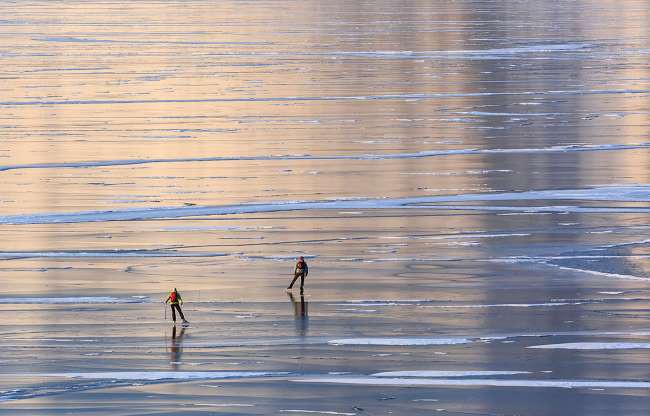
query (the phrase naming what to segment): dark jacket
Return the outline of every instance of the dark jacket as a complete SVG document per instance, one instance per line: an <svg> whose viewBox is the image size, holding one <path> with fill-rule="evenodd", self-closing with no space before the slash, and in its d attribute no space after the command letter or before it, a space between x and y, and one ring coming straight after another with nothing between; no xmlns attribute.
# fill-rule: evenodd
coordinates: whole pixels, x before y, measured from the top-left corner
<svg viewBox="0 0 650 416"><path fill-rule="evenodd" d="M299 274L304 273L305 277L306 275L307 277L309 270L307 263L303 260L302 262L300 261L297 262L295 269L294 274Z"/></svg>

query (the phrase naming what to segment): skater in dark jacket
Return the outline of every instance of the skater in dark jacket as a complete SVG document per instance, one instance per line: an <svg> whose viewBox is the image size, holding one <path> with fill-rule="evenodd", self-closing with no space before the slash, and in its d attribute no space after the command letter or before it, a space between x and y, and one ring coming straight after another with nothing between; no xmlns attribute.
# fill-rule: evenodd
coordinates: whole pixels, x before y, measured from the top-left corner
<svg viewBox="0 0 650 416"><path fill-rule="evenodd" d="M294 277L292 281L286 290L291 290L294 284L299 276L301 278L300 291L303 292L304 288L304 281L309 272L309 269L307 264L305 261L303 256L300 256L294 270Z"/></svg>
<svg viewBox="0 0 650 416"><path fill-rule="evenodd" d="M175 287L174 290L170 294L166 300L165 303L169 302L171 307L172 313L172 318L175 323L176 321L176 315L175 310L177 309L180 315L183 324L187 324L190 323L186 320L180 307L184 303L179 293Z"/></svg>

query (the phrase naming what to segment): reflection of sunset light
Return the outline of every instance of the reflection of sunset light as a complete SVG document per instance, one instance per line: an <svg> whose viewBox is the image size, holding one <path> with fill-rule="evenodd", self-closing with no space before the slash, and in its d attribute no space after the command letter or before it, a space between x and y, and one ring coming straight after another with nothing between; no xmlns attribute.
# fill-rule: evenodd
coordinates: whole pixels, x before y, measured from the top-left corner
<svg viewBox="0 0 650 416"><path fill-rule="evenodd" d="M626 294L646 290L641 276L650 268L647 253L647 194L650 181L648 3L631 2L455 1L151 1L65 1L53 2L0 2L0 232L0 280L4 318L0 332L9 378L0 384L0 397L46 391L55 398L24 401L28 406L60 406L64 401L23 373L111 375L128 366L130 399L154 393L158 404L207 385L163 386L200 371L251 374L316 374L343 369L369 375L388 370L525 372L532 378L596 379L609 369L581 354L565 358L524 345L574 329L641 325L647 299ZM161 298L178 285L192 329L174 331ZM257 408L288 396L285 380L254 380ZM494 410L502 396L467 395L473 407L447 411L499 414L523 413L515 407ZM305 295L284 295L297 255L309 259ZM640 358L629 351L609 360L621 380L634 380ZM207 386L227 397L244 398L241 381ZM73 378L57 384L96 388L104 384ZM618 392L592 396L595 409ZM350 414L351 403L321 413ZM155 389L136 380L152 372ZM565 399L559 401L580 407L588 401ZM118 389L106 389L92 406ZM611 335L582 332L580 337Z"/></svg>

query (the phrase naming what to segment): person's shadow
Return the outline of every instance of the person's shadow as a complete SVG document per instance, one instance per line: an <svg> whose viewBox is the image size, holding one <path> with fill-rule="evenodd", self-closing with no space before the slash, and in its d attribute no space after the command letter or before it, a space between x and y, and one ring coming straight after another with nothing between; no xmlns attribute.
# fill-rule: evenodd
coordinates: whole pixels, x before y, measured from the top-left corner
<svg viewBox="0 0 650 416"><path fill-rule="evenodd" d="M177 328L175 324L172 329L172 336L170 345L171 355L171 363L173 370L177 371L181 362L182 356L182 343L186 328L182 326L178 335L177 334Z"/></svg>
<svg viewBox="0 0 650 416"><path fill-rule="evenodd" d="M297 335L303 337L307 335L309 323L308 308L308 302L306 302L302 293L299 300L296 300L293 293L289 292L288 295L293 307L294 311L294 318L296 327L296 331Z"/></svg>

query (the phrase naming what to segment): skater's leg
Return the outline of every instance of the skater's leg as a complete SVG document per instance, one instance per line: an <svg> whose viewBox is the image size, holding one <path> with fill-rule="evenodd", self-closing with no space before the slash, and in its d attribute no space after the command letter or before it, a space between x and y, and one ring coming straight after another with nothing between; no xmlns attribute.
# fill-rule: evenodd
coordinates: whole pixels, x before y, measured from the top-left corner
<svg viewBox="0 0 650 416"><path fill-rule="evenodd" d="M185 318L183 313L180 307L180 305L176 304L178 305L175 305L178 310L179 313L182 320L185 321Z"/></svg>
<svg viewBox="0 0 650 416"><path fill-rule="evenodd" d="M288 289L291 289L296 281L300 275L301 274L296 273L294 276L293 280L292 281L288 287Z"/></svg>
<svg viewBox="0 0 650 416"><path fill-rule="evenodd" d="M176 322L176 316L174 306L176 305L172 304L171 305L172 316L173 322Z"/></svg>
<svg viewBox="0 0 650 416"><path fill-rule="evenodd" d="M301 280L301 284L300 288L301 294L304 290L304 286L305 274L304 272L300 274Z"/></svg>

